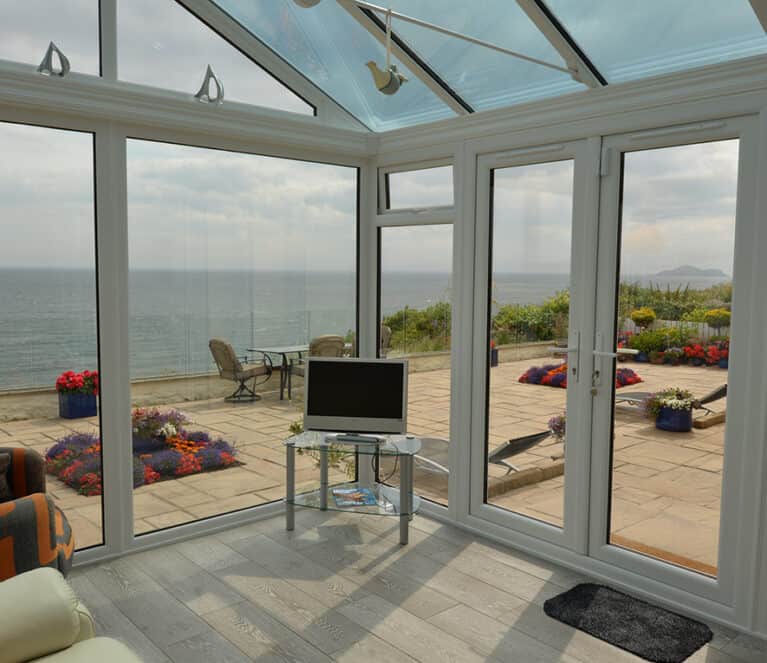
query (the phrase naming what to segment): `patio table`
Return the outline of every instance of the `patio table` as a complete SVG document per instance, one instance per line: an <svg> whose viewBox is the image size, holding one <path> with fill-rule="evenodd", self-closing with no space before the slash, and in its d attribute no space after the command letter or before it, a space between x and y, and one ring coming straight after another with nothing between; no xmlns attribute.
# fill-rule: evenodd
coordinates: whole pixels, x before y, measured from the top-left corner
<svg viewBox="0 0 767 663"><path fill-rule="evenodd" d="M280 372L280 400L284 400L284 390L287 384L288 374L290 367L289 359L290 355L297 355L299 359L302 358L304 353L308 353L309 349L309 345L305 344L297 345L276 346L248 348L248 352L254 352L263 353L271 355L278 355L281 357Z"/></svg>

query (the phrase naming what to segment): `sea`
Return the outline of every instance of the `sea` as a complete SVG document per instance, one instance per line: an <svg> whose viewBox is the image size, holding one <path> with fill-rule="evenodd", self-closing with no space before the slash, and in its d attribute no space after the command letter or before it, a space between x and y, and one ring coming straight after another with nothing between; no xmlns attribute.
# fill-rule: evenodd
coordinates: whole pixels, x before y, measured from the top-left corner
<svg viewBox="0 0 767 663"><path fill-rule="evenodd" d="M353 274L324 272L188 271L136 270L129 274L129 359L132 378L193 374L214 370L208 347L210 337L228 338L239 353L251 348L308 343L313 336L327 333L348 334L355 326L356 291ZM93 270L37 269L0 269L0 391L53 385L59 373L97 368L97 335L96 286ZM447 273L386 272L381 279L381 306L384 316L407 306L419 309L451 298L451 279ZM492 298L495 303L537 303L568 286L567 274L511 274L494 274ZM706 287L727 280L718 277L668 278L661 280L660 285ZM655 277L635 277L639 282L659 284Z"/></svg>

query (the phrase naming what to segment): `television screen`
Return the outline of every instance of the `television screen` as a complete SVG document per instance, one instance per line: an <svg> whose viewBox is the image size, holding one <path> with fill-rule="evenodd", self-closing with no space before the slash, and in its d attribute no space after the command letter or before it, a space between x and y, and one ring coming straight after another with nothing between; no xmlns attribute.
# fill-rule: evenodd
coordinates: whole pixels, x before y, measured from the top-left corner
<svg viewBox="0 0 767 663"><path fill-rule="evenodd" d="M338 359L308 358L305 391L305 425L307 429L333 430L341 432L405 432L407 363L403 360Z"/></svg>

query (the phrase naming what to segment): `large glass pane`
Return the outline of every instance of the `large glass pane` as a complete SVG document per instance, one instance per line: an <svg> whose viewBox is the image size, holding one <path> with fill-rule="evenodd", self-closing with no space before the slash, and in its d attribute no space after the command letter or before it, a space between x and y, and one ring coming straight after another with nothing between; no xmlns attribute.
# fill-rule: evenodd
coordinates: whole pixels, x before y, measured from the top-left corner
<svg viewBox="0 0 767 663"><path fill-rule="evenodd" d="M490 315L487 445L488 455L486 494L488 503L558 526L563 526L564 490L564 418L567 399L567 361L565 353L551 350L554 345L566 346L569 318L570 257L573 195L573 161L556 162L497 169L493 171Z"/></svg>
<svg viewBox="0 0 767 663"><path fill-rule="evenodd" d="M386 208L394 209L419 208L437 206L449 206L453 204L453 166L441 166L425 169L387 173L386 178Z"/></svg>
<svg viewBox="0 0 767 663"><path fill-rule="evenodd" d="M225 99L299 113L313 114L314 109L174 0L118 0L118 55L119 75L122 80L194 94L199 89L209 64L225 86Z"/></svg>
<svg viewBox="0 0 767 663"><path fill-rule="evenodd" d="M407 357L409 372L408 401L408 432L422 438L422 450L415 460L414 485L416 493L442 504L448 503L448 448L450 437L450 393L451 323L452 225L381 228L381 355L388 357ZM398 475L390 459L383 459L381 471L386 482L398 485Z"/></svg>
<svg viewBox="0 0 767 663"><path fill-rule="evenodd" d="M300 364L291 367L290 396L283 358L292 366L316 336L335 334L341 347L351 348L356 321L356 257L357 169L168 144L128 140L128 203L130 248L130 360L134 425L134 531L141 533L276 500L284 496L285 456L282 444L293 424L301 425L303 403ZM221 338L250 373L244 375L219 357L220 373L213 358L210 340ZM310 457L299 458L297 481L299 490L320 477ZM240 375L251 390L255 374L256 401L244 390L236 403L224 400L238 390Z"/></svg>
<svg viewBox="0 0 767 663"><path fill-rule="evenodd" d="M100 427L97 412L98 366L95 248L94 158L92 134L12 124L0 123L0 140L5 155L0 163L0 362L0 454L11 454L11 488L16 498L41 490L43 480L47 483L47 494L66 516L73 531L77 549L102 544L102 481ZM19 503L17 523L9 534L17 540L34 540L37 526L33 507ZM23 461L24 455L46 460L47 477L31 460ZM26 522L22 513L32 516ZM0 527L8 535L4 522Z"/></svg>
<svg viewBox="0 0 767 663"><path fill-rule="evenodd" d="M627 153L624 157L623 196L620 250L620 284L617 311L618 344L636 352L631 365L643 382L615 391L610 528L609 539L611 543L713 576L717 574L722 473L725 444L724 416L728 378L729 338L737 178L738 140L731 140Z"/></svg>
<svg viewBox="0 0 767 663"><path fill-rule="evenodd" d="M563 94L586 88L567 73L530 62L399 20L393 19L393 29L446 80L451 87L477 110L484 110ZM564 61L516 2L504 0L483 0L480 11L471 3L451 3L448 11L441 0L391 0L385 5L399 12L561 67L566 67Z"/></svg>
<svg viewBox="0 0 767 663"><path fill-rule="evenodd" d="M37 65L41 62L51 41L55 43L69 59L72 71L95 75L100 74L99 37L99 0L69 0L65 3L52 3L48 0L0 0L0 59L10 60Z"/></svg>
<svg viewBox="0 0 767 663"><path fill-rule="evenodd" d="M302 8L292 0L214 0L218 5L340 104L373 130L381 131L454 116L453 112L434 94L398 61L394 61L409 80L395 95L387 96L378 92L366 64L372 60L383 66L385 59L384 47L336 2L322 2L309 9Z"/></svg>
<svg viewBox="0 0 767 663"><path fill-rule="evenodd" d="M547 4L607 79L615 82L634 79L726 61L767 52L767 37L748 0L695 0L646 0L640 3L629 0L547 0Z"/></svg>

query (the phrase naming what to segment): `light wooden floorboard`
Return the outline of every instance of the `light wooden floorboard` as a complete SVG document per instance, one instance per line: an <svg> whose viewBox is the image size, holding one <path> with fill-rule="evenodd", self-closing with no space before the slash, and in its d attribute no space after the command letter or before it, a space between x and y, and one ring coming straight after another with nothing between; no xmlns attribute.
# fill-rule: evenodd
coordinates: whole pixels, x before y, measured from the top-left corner
<svg viewBox="0 0 767 663"><path fill-rule="evenodd" d="M279 663L316 663L369 661L379 663L510 661L517 663L633 663L641 659L545 616L542 601L586 579L578 574L419 516L413 521L409 546L398 545L398 523L392 519L302 510L297 512L295 532L284 532L284 520L280 517L74 571L71 584L94 614L100 634L118 637L148 663L194 663L201 661ZM688 663L749 663L766 660L764 644L716 627L714 641L691 657Z"/></svg>

